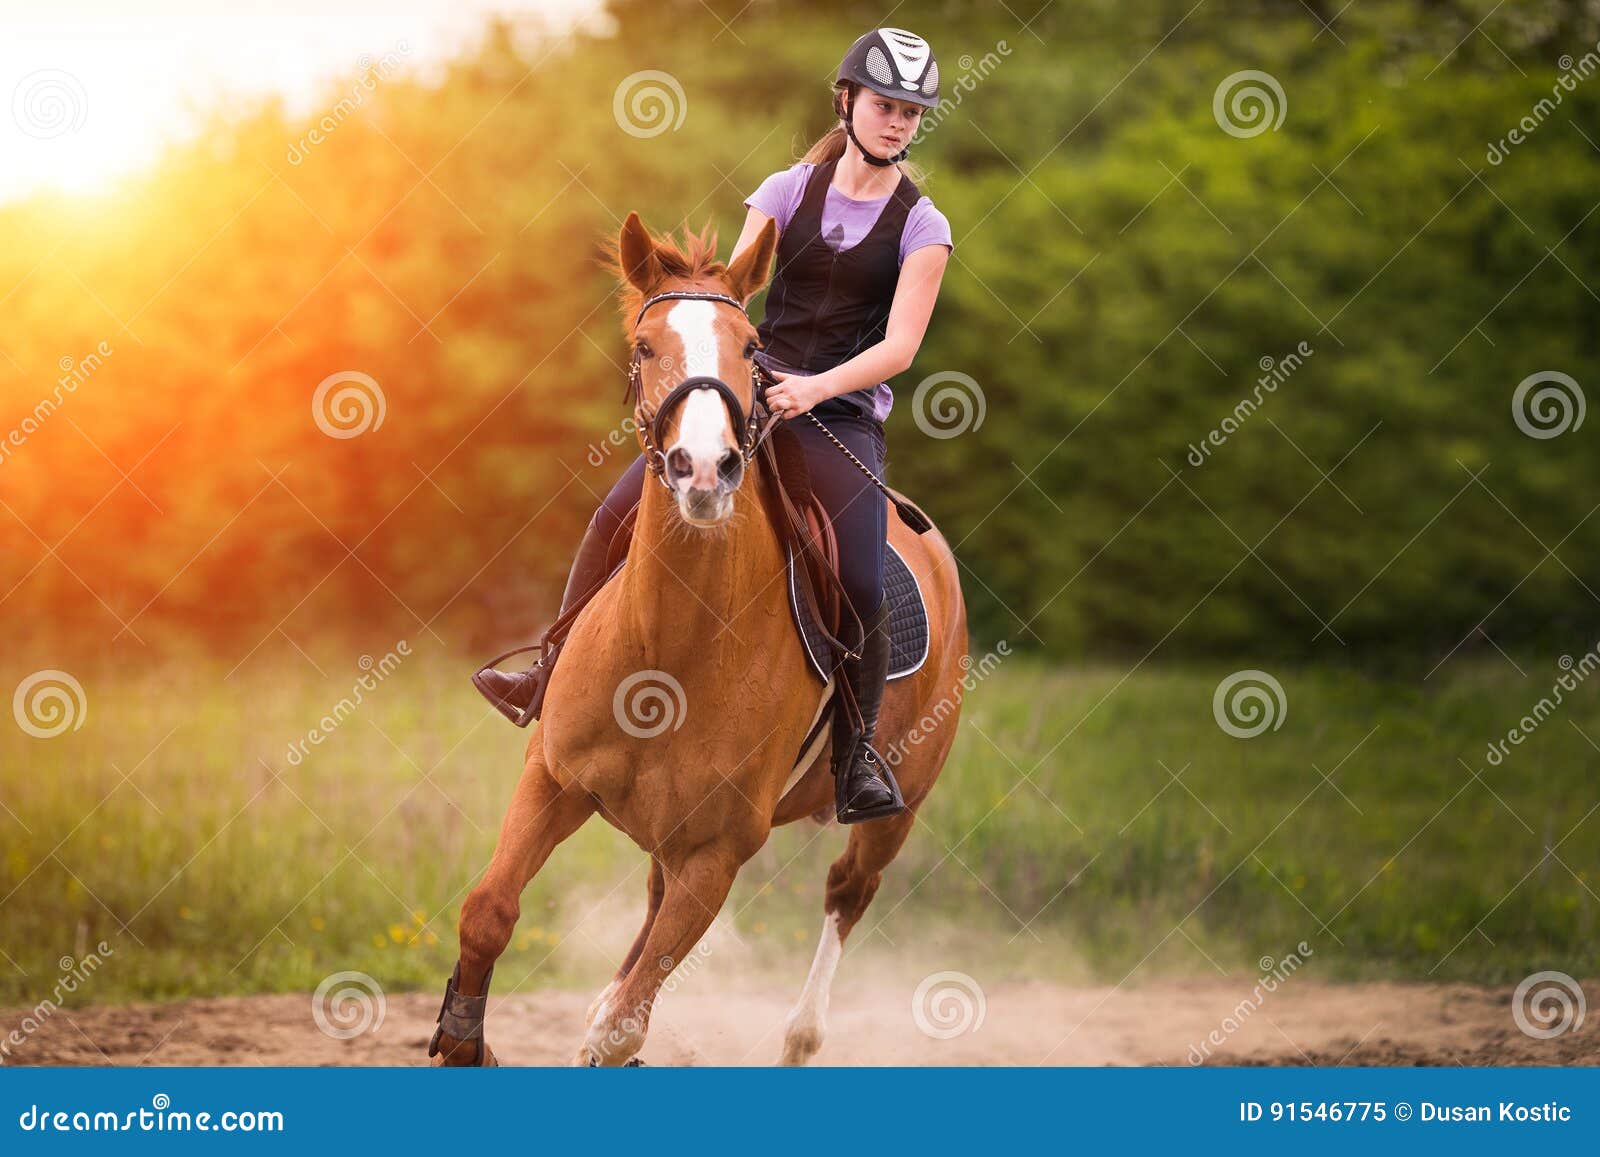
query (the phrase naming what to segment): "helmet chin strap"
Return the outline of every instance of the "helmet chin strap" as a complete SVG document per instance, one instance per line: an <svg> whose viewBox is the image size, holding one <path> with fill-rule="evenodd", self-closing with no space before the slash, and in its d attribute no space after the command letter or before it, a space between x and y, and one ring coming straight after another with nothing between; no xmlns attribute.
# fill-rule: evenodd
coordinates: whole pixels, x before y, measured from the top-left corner
<svg viewBox="0 0 1600 1157"><path fill-rule="evenodd" d="M865 162L874 167L888 167L906 159L909 153L910 146L909 142L900 152L889 158L881 158L866 150L855 133L853 127L853 115L854 99L848 91L845 95L846 107L846 126L848 137L856 146Z"/></svg>

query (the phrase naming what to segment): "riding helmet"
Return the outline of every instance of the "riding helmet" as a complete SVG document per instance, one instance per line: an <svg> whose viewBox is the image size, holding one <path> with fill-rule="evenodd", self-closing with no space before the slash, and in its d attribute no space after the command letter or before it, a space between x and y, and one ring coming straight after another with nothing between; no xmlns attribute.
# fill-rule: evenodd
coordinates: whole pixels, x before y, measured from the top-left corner
<svg viewBox="0 0 1600 1157"><path fill-rule="evenodd" d="M931 108L939 105L939 70L930 45L921 37L899 28L886 27L876 29L857 39L844 56L836 77L836 86L849 82L863 86L882 95Z"/></svg>
<svg viewBox="0 0 1600 1157"><path fill-rule="evenodd" d="M905 159L910 149L910 142L897 154L888 158L879 158L864 148L853 129L853 101L845 85L854 84L893 99L900 99L929 109L940 104L938 64L927 41L902 29L884 27L865 34L852 44L840 64L835 83L835 108L846 124L847 134L868 164L878 167L893 165Z"/></svg>

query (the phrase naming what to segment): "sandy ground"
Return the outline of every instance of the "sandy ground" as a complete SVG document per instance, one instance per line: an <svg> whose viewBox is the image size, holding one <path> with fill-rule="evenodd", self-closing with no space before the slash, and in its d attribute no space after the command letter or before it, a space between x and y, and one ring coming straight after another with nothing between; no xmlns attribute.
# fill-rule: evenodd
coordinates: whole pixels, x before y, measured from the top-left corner
<svg viewBox="0 0 1600 1157"><path fill-rule="evenodd" d="M1120 989L1028 983L985 992L982 1021L945 1040L929 1036L917 1026L904 988L873 994L865 985L841 983L834 994L826 1042L815 1063L841 1065L1185 1065L1190 1064L1375 1065L1600 1064L1600 1029L1593 1020L1550 1040L1535 1040L1518 1029L1511 1016L1511 989L1387 984L1330 985L1299 981L1274 992L1206 1057L1195 1051L1251 991L1250 980L1153 983ZM189 1000L174 1003L81 1008L56 1012L6 1061L11 1064L222 1065L423 1065L440 997L413 993L388 997L377 1029L343 1041L318 1030L306 995ZM775 983L744 990L672 993L662 999L642 1058L654 1065L769 1065L777 1061L790 1000ZM488 1038L505 1065L568 1064L576 1048L591 993L547 991L490 1000ZM0 1026L17 1025L26 1010L0 1010Z"/></svg>

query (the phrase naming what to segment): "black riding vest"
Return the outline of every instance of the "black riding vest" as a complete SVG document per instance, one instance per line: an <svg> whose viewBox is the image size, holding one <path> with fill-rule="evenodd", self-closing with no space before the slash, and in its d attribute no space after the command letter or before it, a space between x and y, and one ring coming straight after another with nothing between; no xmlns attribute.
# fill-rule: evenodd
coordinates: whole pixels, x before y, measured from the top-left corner
<svg viewBox="0 0 1600 1157"><path fill-rule="evenodd" d="M821 212L838 160L817 165L811 172L799 208L778 241L777 270L769 289L758 333L765 352L778 362L811 373L831 369L883 339L899 275L899 249L905 221L921 195L916 185L904 175L865 237L848 249L835 252L821 236Z"/></svg>

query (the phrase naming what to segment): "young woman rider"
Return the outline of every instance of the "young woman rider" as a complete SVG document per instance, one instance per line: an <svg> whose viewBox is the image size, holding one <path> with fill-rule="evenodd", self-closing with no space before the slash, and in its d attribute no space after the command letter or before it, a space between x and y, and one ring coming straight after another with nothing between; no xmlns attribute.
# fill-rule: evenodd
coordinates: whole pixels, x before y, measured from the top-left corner
<svg viewBox="0 0 1600 1157"><path fill-rule="evenodd" d="M882 760L871 747L889 664L888 604L883 591L888 501L806 415L812 415L881 478L886 454L883 425L893 400L885 380L909 367L923 339L953 244L947 220L917 188L905 159L924 110L939 105L938 67L928 42L904 30L881 27L859 38L844 55L834 85L834 109L841 120L794 165L767 178L745 203L749 211L735 256L774 218L780 231L776 272L768 290L756 359L775 382L765 390L766 404L784 415L804 446L813 488L829 514L838 541L842 583L866 635L845 670L864 722L865 736L834 766L844 778L838 819L845 824L890 815L903 807L877 772ZM642 454L616 483L589 525L565 588L563 611L605 581L607 548L623 517L640 497L646 471ZM473 681L497 708L521 726L536 717L554 658L523 672L480 671Z"/></svg>

